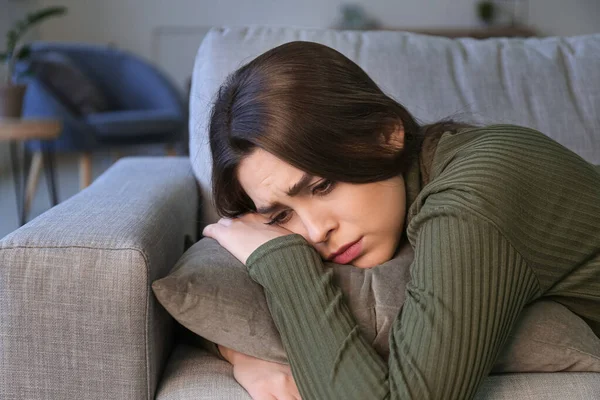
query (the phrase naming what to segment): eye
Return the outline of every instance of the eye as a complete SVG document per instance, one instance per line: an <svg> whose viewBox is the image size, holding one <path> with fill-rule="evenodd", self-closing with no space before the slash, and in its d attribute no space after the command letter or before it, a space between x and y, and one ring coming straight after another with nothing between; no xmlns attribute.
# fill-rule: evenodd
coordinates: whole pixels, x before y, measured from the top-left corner
<svg viewBox="0 0 600 400"><path fill-rule="evenodd" d="M312 191L313 195L317 195L322 196L327 194L331 192L335 186L335 182L332 181L327 179L324 179L320 184L315 186Z"/></svg>
<svg viewBox="0 0 600 400"><path fill-rule="evenodd" d="M275 217L265 224L269 225L282 224L286 223L289 219L289 216L292 214L288 211L283 211L275 216Z"/></svg>

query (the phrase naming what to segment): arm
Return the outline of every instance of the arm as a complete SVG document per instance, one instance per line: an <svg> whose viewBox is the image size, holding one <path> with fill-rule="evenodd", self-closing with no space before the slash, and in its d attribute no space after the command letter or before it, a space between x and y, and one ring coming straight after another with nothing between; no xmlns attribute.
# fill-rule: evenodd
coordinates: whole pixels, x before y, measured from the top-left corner
<svg viewBox="0 0 600 400"><path fill-rule="evenodd" d="M300 395L292 374L291 369L289 365L266 361L244 354L220 345L218 345L218 351L223 358L233 365L233 375L236 380L248 393L254 399L287 399L300 400Z"/></svg>
<svg viewBox="0 0 600 400"><path fill-rule="evenodd" d="M251 276L264 287L274 320L281 334L297 384L303 397L313 399L377 399L390 398L413 399L464 399L473 397L482 380L489 372L502 345L522 308L538 290L537 280L522 258L493 225L477 217L446 209L438 208L423 212L412 222L416 251L405 303L393 326L390 338L390 360L387 366L361 335L338 290L331 282L331 271L324 272L319 254L297 234L270 241L255 251L247 261Z"/></svg>

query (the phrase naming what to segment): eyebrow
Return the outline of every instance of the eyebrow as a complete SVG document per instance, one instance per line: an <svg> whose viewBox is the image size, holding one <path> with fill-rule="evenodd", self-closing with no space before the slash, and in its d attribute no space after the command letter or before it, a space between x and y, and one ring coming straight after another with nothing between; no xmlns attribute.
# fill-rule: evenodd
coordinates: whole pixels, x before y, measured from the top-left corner
<svg viewBox="0 0 600 400"><path fill-rule="evenodd" d="M300 180L290 187L286 192L287 196L294 197L303 192L307 187L314 177L312 174L304 173ZM276 202L266 206L257 208L257 213L262 214L269 214L279 209L283 208L283 204Z"/></svg>

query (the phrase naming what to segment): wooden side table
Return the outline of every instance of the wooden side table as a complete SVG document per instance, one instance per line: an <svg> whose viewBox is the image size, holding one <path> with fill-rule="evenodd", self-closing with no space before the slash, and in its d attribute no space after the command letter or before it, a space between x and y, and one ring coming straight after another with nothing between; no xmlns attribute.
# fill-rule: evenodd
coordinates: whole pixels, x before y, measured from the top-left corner
<svg viewBox="0 0 600 400"><path fill-rule="evenodd" d="M16 195L19 221L20 225L25 225L30 205L37 183L38 176L34 172L25 182L25 176L29 167L27 157L19 157L19 144L24 141L31 140L42 140L42 152L34 154L31 164L31 172L37 171L43 164L53 207L58 203L54 165L54 155L51 141L58 138L62 130L62 122L55 120L27 119L0 119L0 141L9 141L10 145L12 169ZM24 166L20 165L21 159L25 159Z"/></svg>

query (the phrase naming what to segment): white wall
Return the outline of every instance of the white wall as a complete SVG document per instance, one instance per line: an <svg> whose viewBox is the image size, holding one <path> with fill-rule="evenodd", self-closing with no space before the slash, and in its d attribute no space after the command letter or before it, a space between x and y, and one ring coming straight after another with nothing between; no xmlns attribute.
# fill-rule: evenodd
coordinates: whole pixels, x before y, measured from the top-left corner
<svg viewBox="0 0 600 400"><path fill-rule="evenodd" d="M396 0L172 0L38 0L43 4L64 4L70 8L69 17L60 22L48 23L43 30L44 36L52 37L60 40L71 40L75 38L86 41L97 42L113 41L125 48L135 50L141 55L149 57L151 48L150 35L153 28L157 26L198 26L262 24L279 25L291 25L315 27L331 27L338 16L340 4L355 3L364 4L370 13L379 19L387 26L400 26L471 25L476 22L473 7L475 0L406 0L401 2Z"/></svg>
<svg viewBox="0 0 600 400"><path fill-rule="evenodd" d="M50 21L41 28L43 37L50 40L77 40L95 43L114 43L119 47L132 51L156 63L168 72L182 87L191 73L195 53L203 35L210 26L227 25L287 25L309 27L334 27L340 16L340 5L347 3L363 4L368 13L387 27L470 26L477 23L473 5L476 0L405 0L401 2L394 0L170 0L35 0L45 5L62 4L69 7L69 15L60 20Z"/></svg>
<svg viewBox="0 0 600 400"><path fill-rule="evenodd" d="M69 16L45 23L41 30L44 37L62 40L78 40L103 43L111 41L147 57L151 55L150 35L154 27L161 26L201 26L258 24L306 26L313 27L331 27L338 17L340 5L348 3L362 4L368 12L389 27L476 26L475 0L251 0L35 0L28 0L44 5L65 5L69 7ZM549 34L571 35L596 32L600 32L600 5L598 0L529 0L529 21Z"/></svg>
<svg viewBox="0 0 600 400"><path fill-rule="evenodd" d="M9 9L9 0L0 0L0 33L4 39L4 35L8 29L9 23L10 18L9 20L10 15L8 11ZM3 43L4 42L1 42L3 46Z"/></svg>
<svg viewBox="0 0 600 400"><path fill-rule="evenodd" d="M237 0L25 0L43 5L64 5L70 8L66 17L44 23L40 29L42 38L49 40L82 41L103 44L111 42L122 48L132 51L160 65L182 85L191 70L194 54L207 27L219 25L289 25L309 27L333 27L340 16L340 6L347 3L362 4L369 14L379 20L384 27L403 28L436 27L471 27L479 25L475 11L476 0ZM545 34L570 35L600 32L600 13L598 0L529 0L528 22Z"/></svg>
<svg viewBox="0 0 600 400"><path fill-rule="evenodd" d="M574 35L596 33L600 32L600 0L530 0L529 19L530 23L539 28L542 33L553 35Z"/></svg>

